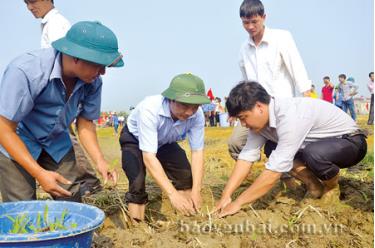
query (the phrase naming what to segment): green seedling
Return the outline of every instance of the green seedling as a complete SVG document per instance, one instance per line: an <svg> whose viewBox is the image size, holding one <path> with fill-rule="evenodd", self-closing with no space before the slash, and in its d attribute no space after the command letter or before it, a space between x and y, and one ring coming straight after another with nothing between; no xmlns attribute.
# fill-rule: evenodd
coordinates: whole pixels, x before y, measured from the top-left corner
<svg viewBox="0 0 375 248"><path fill-rule="evenodd" d="M68 214L68 210L64 209L60 217L55 217L54 222L51 222L48 216L48 205L46 205L43 214L39 213L38 212L35 224L31 223L30 218L26 213L21 214L15 217L6 216L13 224L11 229L9 233L14 234L40 233L42 232L64 230L68 230L68 228L72 229L77 228L77 223L73 222L68 227L65 225L65 221Z"/></svg>
<svg viewBox="0 0 375 248"><path fill-rule="evenodd" d="M27 215L28 214L22 214L15 217L7 216L6 217L13 222L13 225L10 231L11 234L23 234L27 233L27 226L30 220Z"/></svg>

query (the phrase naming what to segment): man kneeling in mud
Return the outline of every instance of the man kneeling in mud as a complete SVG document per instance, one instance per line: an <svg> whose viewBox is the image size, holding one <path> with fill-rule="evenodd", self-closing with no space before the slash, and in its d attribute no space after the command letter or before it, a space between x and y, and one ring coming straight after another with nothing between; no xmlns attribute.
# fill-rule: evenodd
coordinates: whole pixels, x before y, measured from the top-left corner
<svg viewBox="0 0 375 248"><path fill-rule="evenodd" d="M151 96L144 99L131 113L121 133L120 142L122 150L122 166L129 181L129 190L125 196L130 216L136 220L144 220L145 205L149 199L145 189L146 168L157 183L168 196L174 208L186 215L194 214L201 206L201 196L200 192L202 183L203 169L204 127L205 122L204 115L200 105L211 102L206 95L203 81L198 77L191 74L181 74L173 78L168 89L160 95ZM185 152L176 142L184 140L187 135L191 149L192 166L188 161Z"/></svg>
<svg viewBox="0 0 375 248"><path fill-rule="evenodd" d="M332 199L339 195L338 177L340 168L346 168L354 165L363 159L367 151L366 137L353 120L345 113L338 108L324 101L308 98L285 98L271 97L260 84L255 82L243 81L231 90L226 106L230 116L239 118L241 124L249 128L247 143L241 153L227 184L215 209L221 217L234 214L240 210L242 205L254 202L271 190L283 172L288 172L306 185L308 193L313 197L318 198ZM259 160L262 145L269 160L265 163L265 169L248 189L243 192L236 200L232 202L231 195L239 186L249 173L253 162Z"/></svg>

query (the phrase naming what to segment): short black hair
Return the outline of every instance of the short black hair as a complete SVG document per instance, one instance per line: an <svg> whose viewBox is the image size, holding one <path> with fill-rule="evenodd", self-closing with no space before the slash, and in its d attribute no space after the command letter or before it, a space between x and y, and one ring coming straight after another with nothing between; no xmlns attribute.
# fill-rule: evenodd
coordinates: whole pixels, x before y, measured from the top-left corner
<svg viewBox="0 0 375 248"><path fill-rule="evenodd" d="M345 74L341 74L340 73L339 78L343 78L346 79L346 75Z"/></svg>
<svg viewBox="0 0 375 248"><path fill-rule="evenodd" d="M231 90L228 98L226 102L226 106L228 110L229 116L236 117L240 112L245 111L252 110L256 103L259 102L266 104L269 104L271 97L263 87L259 83L252 81L241 81Z"/></svg>
<svg viewBox="0 0 375 248"><path fill-rule="evenodd" d="M369 77L372 77L370 76L374 74L374 72L370 72L369 75Z"/></svg>
<svg viewBox="0 0 375 248"><path fill-rule="evenodd" d="M264 7L261 1L259 0L244 0L241 5L240 8L240 17L251 18L251 17L259 15L260 16L264 16Z"/></svg>
<svg viewBox="0 0 375 248"><path fill-rule="evenodd" d="M329 76L325 76L323 79L323 80L327 80L325 79L330 80L330 77Z"/></svg>

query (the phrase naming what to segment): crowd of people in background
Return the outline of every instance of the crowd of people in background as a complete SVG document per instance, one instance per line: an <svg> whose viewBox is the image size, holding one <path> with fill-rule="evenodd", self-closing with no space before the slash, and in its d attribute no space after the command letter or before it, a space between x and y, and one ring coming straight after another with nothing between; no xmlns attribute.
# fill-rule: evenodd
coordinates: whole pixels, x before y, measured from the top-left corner
<svg viewBox="0 0 375 248"><path fill-rule="evenodd" d="M356 110L354 97L358 94L358 86L355 81L354 77L349 77L347 78L345 74L340 74L338 77L338 82L335 86L331 81L330 77L328 76L323 77L323 86L321 89L321 95L319 96L315 85L312 84L309 97L323 100L331 103L351 115L352 119L356 121L358 110ZM211 90L207 94L211 101L211 103L202 105L202 108L205 115L205 127L227 127L236 125L236 121L228 118L228 112L224 105L228 97L224 97L224 101L219 97L214 97ZM113 127L115 134L118 134L118 130L122 127L126 119L127 113L122 111L119 115L115 112L110 111L108 112L102 112L101 117L98 121L98 125L101 127ZM374 86L374 72L369 72L369 82L366 84L371 95L370 103L366 103L365 108L369 113L368 121L368 125L373 125L373 114L374 96L373 92Z"/></svg>
<svg viewBox="0 0 375 248"><path fill-rule="evenodd" d="M344 74L340 74L338 77L338 82L336 86L331 81L330 77L328 76L323 77L323 86L321 89L321 95L319 96L315 85L312 84L309 97L323 100L331 103L350 115L354 121L357 119L357 115L360 110L355 108L355 97L358 93L358 84L356 84L354 77L348 77ZM225 105L219 97L213 97L212 92L209 92L208 95L211 99L211 103L202 106L205 115L207 127L233 126L237 123L227 118L227 109L224 107ZM373 92L374 86L374 72L369 72L369 82L367 83L367 87L371 95L370 102L365 104L365 109L369 114L367 125L373 125L373 114L374 96ZM222 115L227 119L220 121L220 116ZM224 97L225 102L228 97Z"/></svg>
<svg viewBox="0 0 375 248"><path fill-rule="evenodd" d="M102 112L100 117L97 121L97 125L100 127L113 127L114 129L114 134L117 135L118 135L118 130L122 128L126 120L127 113L123 112L121 112L118 114L115 112L110 111L108 112Z"/></svg>
<svg viewBox="0 0 375 248"><path fill-rule="evenodd" d="M352 77L348 77L344 74L340 74L338 77L338 84L335 86L331 81L329 76L324 76L323 81L324 85L321 90L321 99L334 104L345 112L350 114L353 120L356 120L358 111L360 110L356 110L355 103L355 97L358 93L358 84L355 83L355 79ZM369 81L367 85L371 95L370 106L367 102L364 108L369 112L368 125L373 125L373 95L374 73L370 71L369 76Z"/></svg>

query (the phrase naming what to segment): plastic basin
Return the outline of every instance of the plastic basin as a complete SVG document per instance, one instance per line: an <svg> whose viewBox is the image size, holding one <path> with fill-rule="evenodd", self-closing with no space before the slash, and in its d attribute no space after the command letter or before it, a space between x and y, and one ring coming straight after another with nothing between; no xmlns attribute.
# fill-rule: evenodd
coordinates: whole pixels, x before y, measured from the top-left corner
<svg viewBox="0 0 375 248"><path fill-rule="evenodd" d="M101 226L104 220L105 216L104 212L96 207L85 204L65 201L19 201L19 202L0 203L0 247L86 247L91 247L92 239L94 230ZM26 213L32 223L36 224L38 213L43 214L46 205L48 205L48 219L53 222L55 218L60 218L65 208L68 212L65 218L64 225L68 230L50 231L38 233L18 234L9 234L13 224L11 220L7 216L15 217L20 215ZM76 223L76 228L70 228L71 223Z"/></svg>

